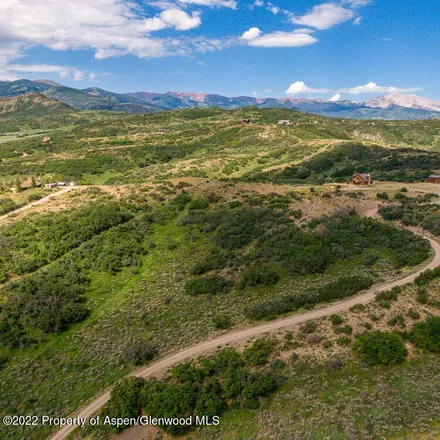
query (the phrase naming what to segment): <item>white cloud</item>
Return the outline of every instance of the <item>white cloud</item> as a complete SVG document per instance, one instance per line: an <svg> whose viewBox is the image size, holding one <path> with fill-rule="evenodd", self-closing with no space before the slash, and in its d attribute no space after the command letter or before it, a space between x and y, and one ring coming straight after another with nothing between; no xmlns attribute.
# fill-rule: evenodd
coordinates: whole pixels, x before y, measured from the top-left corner
<svg viewBox="0 0 440 440"><path fill-rule="evenodd" d="M257 38L261 35L262 31L258 28L256 27L252 27L254 28L251 28L243 34L241 38L244 40L251 40Z"/></svg>
<svg viewBox="0 0 440 440"><path fill-rule="evenodd" d="M291 21L295 24L313 27L322 30L329 29L339 24L349 21L355 16L353 11L335 3L326 3L313 7L312 9L308 14L301 16L295 16L291 17Z"/></svg>
<svg viewBox="0 0 440 440"><path fill-rule="evenodd" d="M284 32L276 32L263 35L260 29L255 27L250 29L242 35L241 39L247 42L248 46L273 48L290 47L298 47L310 45L315 43L319 40L306 33Z"/></svg>
<svg viewBox="0 0 440 440"><path fill-rule="evenodd" d="M363 7L371 4L374 3L375 0L344 0L343 3L348 4L352 7L356 8L359 7Z"/></svg>
<svg viewBox="0 0 440 440"><path fill-rule="evenodd" d="M408 93L417 92L423 89L419 87L407 88L400 88L389 86L390 87L382 86L378 86L375 82L371 82L365 85L354 87L353 88L341 89L340 92L355 95L363 94L382 93Z"/></svg>
<svg viewBox="0 0 440 440"><path fill-rule="evenodd" d="M156 57L180 54L182 49L179 45L179 38L153 38L150 33L167 28L183 31L198 27L201 23L200 12L194 12L190 14L176 7L166 9L153 17L146 17L144 11L135 3L118 0L8 0L0 2L0 66L4 65L25 50L33 46L44 46L53 50L86 49L94 50L96 59L100 59L127 54L131 54L141 57ZM196 0L208 5L221 4L233 6L230 0ZM185 53L189 50L191 43L186 42ZM1 54L3 47L7 48L7 55Z"/></svg>
<svg viewBox="0 0 440 440"><path fill-rule="evenodd" d="M312 94L328 93L330 91L327 89L318 89L310 88L302 81L296 81L295 83L291 84L289 88L285 91L289 95L298 95L311 93Z"/></svg>
<svg viewBox="0 0 440 440"><path fill-rule="evenodd" d="M179 9L169 9L164 11L160 15L160 19L167 25L181 31L192 29L198 27L201 23L200 14L196 12L190 16L185 12Z"/></svg>
<svg viewBox="0 0 440 440"><path fill-rule="evenodd" d="M379 86L375 83L371 82L365 85L351 88L343 88L338 90L322 88L310 88L302 81L297 81L291 84L286 93L290 95L312 94L337 93L329 100L333 101L337 101L341 99L341 93L353 95L382 93L380 94L393 93L411 93L423 90L419 87L403 88Z"/></svg>
<svg viewBox="0 0 440 440"><path fill-rule="evenodd" d="M87 78L90 80L94 80L96 77L96 73L83 70L74 67L55 65L42 64L26 65L14 64L5 66L4 69L8 72L32 73L41 74L51 73L52 74L58 74L60 78L65 79L71 77L75 81L81 81Z"/></svg>
<svg viewBox="0 0 440 440"><path fill-rule="evenodd" d="M217 7L224 7L234 9L238 8L237 7L237 2L234 0L177 0L180 2L178 3L189 4L194 4L202 6Z"/></svg>
<svg viewBox="0 0 440 440"><path fill-rule="evenodd" d="M357 17L355 20L354 18L353 24L358 25L360 25L363 17L361 16Z"/></svg>
<svg viewBox="0 0 440 440"><path fill-rule="evenodd" d="M263 7L264 5L264 1L260 0L255 0L254 4L252 5L259 7Z"/></svg>

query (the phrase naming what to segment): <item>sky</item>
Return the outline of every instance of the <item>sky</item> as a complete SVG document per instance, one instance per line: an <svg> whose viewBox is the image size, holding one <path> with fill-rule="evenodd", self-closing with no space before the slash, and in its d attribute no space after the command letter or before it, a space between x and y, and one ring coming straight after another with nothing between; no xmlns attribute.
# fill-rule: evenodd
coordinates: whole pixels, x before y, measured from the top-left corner
<svg viewBox="0 0 440 440"><path fill-rule="evenodd" d="M440 101L440 0L342 0L327 2L311 0L152 0L0 0L0 80L47 78L75 88L98 87L120 93L139 91L161 92L176 91L214 93L229 96L281 97L285 96L339 100L348 99L359 101L391 92L413 93Z"/></svg>

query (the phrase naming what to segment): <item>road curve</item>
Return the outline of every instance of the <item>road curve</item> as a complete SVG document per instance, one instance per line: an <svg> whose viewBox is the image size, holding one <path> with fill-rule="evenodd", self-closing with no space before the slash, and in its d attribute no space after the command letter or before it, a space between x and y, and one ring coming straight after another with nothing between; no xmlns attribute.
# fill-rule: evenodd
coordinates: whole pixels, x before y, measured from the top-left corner
<svg viewBox="0 0 440 440"><path fill-rule="evenodd" d="M66 193L75 188L76 187L70 186L65 188L61 190L50 194L40 199L28 204L21 207L4 215L0 216L0 221L1 221L7 218L11 215L16 214L23 211L35 206L40 205L53 198L61 195Z"/></svg>
<svg viewBox="0 0 440 440"><path fill-rule="evenodd" d="M365 304L374 299L376 293L412 282L422 272L428 269L433 269L440 266L440 244L434 239L427 237L435 253L434 258L425 266L415 273L384 284L375 286L361 294L328 305L318 309L276 320L242 330L236 330L210 340L203 341L193 346L180 350L135 371L130 376L145 378L153 377L177 364L189 359L193 359L226 344L243 340L269 332L273 332L294 325L301 324L307 321L346 311L355 304ZM69 417L89 418L97 412L106 404L110 397L110 388L94 400L74 413ZM65 426L51 436L49 440L64 440L75 430L76 426Z"/></svg>

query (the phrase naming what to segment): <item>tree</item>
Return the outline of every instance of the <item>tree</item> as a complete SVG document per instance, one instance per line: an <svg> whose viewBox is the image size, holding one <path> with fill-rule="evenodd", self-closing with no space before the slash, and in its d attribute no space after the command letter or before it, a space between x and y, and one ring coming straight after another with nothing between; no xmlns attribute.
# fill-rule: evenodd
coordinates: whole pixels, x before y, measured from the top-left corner
<svg viewBox="0 0 440 440"><path fill-rule="evenodd" d="M406 348L398 335L393 333L382 332L366 333L359 337L354 344L354 349L363 361L370 365L382 364L387 365L395 363L400 363L404 361L408 353Z"/></svg>
<svg viewBox="0 0 440 440"><path fill-rule="evenodd" d="M434 352L440 352L440 317L435 316L431 317L428 317L424 322L420 322L414 325L408 335L409 340L417 346L428 350Z"/></svg>

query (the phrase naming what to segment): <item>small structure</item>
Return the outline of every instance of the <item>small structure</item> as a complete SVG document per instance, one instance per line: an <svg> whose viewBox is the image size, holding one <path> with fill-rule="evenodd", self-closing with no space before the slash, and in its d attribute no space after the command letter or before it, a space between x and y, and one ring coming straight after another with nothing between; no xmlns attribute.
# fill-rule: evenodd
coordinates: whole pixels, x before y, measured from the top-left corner
<svg viewBox="0 0 440 440"><path fill-rule="evenodd" d="M32 178L24 181L18 184L18 183L10 188L13 193L17 193L23 191L33 188L36 188L41 186L41 182L38 180L34 180L36 179Z"/></svg>
<svg viewBox="0 0 440 440"><path fill-rule="evenodd" d="M59 182L47 183L45 184L45 188L50 189L61 187L72 186L72 187L78 185L77 182L73 181L69 182Z"/></svg>
<svg viewBox="0 0 440 440"><path fill-rule="evenodd" d="M433 183L440 184L440 175L438 174L431 174L426 180L426 182L431 183Z"/></svg>
<svg viewBox="0 0 440 440"><path fill-rule="evenodd" d="M278 125L292 125L292 122L289 120L279 120L278 123Z"/></svg>
<svg viewBox="0 0 440 440"><path fill-rule="evenodd" d="M243 124L251 124L251 120L249 119L242 119L239 121Z"/></svg>
<svg viewBox="0 0 440 440"><path fill-rule="evenodd" d="M348 182L355 185L369 185L373 184L373 181L370 174L362 173L358 173L353 176L353 178Z"/></svg>
<svg viewBox="0 0 440 440"><path fill-rule="evenodd" d="M41 142L43 143L41 144L46 144L50 142L51 142L51 138L47 136L46 136L44 137L43 137Z"/></svg>
<svg viewBox="0 0 440 440"><path fill-rule="evenodd" d="M160 133L167 133L170 131L168 130L163 128L159 128L158 131Z"/></svg>

